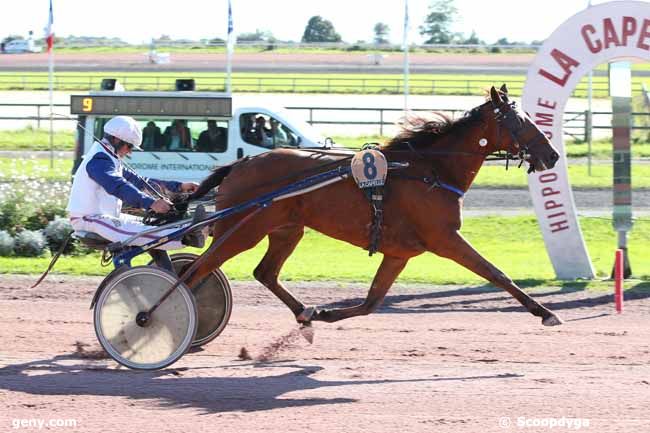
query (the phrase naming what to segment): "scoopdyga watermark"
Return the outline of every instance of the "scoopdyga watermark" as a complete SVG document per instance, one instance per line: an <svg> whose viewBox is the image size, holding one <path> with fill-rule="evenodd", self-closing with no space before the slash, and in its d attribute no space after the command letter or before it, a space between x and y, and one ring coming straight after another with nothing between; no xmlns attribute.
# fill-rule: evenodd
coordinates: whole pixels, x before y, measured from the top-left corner
<svg viewBox="0 0 650 433"><path fill-rule="evenodd" d="M563 417L559 418L549 417L517 417L513 419L509 417L501 417L498 422L499 426L505 429L530 429L534 428L537 432L542 429L557 430L579 430L591 427L590 426L590 420L585 418L581 418Z"/></svg>
<svg viewBox="0 0 650 433"><path fill-rule="evenodd" d="M68 419L54 418L50 419L36 418L27 418L25 419L12 419L11 424L14 429L39 429L72 428L77 427L77 419Z"/></svg>

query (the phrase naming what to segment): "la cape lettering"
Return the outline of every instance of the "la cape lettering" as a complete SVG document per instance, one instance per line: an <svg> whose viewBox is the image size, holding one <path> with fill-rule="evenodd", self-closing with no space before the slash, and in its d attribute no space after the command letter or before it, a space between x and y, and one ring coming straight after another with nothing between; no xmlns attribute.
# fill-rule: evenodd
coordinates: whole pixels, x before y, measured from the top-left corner
<svg viewBox="0 0 650 433"><path fill-rule="evenodd" d="M613 47L627 46L634 43L636 47L645 50L650 50L650 19L643 19L631 16L624 16L613 19L611 18L604 18L601 22L596 25L592 24L587 24L582 27L581 34L588 48L592 53L597 54L603 50Z"/></svg>

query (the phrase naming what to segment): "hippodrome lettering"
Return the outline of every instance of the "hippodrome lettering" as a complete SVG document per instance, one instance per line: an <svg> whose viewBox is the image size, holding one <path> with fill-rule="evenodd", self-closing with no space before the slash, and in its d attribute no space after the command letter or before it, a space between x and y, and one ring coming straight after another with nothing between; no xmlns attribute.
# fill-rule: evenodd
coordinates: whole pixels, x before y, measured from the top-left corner
<svg viewBox="0 0 650 433"><path fill-rule="evenodd" d="M551 184L558 181L558 175L553 172L545 172L539 175L539 181L545 185L550 184L552 185L541 187L541 193L544 198L544 208L547 212L545 216L548 221L551 233L556 233L570 228L566 212L562 209L566 206L560 201L557 200L561 197L553 197L556 196L560 196L561 190Z"/></svg>
<svg viewBox="0 0 650 433"><path fill-rule="evenodd" d="M545 212L544 216L552 234L571 228L565 210L565 205L562 200L561 192L561 188L556 185L558 178L557 173L551 171L542 173L538 177L540 183L544 185L539 191L544 200L543 205ZM537 103L538 110L534 112L534 121L546 136L551 140L553 139L552 127L556 117L554 111L557 106L557 102L538 98Z"/></svg>

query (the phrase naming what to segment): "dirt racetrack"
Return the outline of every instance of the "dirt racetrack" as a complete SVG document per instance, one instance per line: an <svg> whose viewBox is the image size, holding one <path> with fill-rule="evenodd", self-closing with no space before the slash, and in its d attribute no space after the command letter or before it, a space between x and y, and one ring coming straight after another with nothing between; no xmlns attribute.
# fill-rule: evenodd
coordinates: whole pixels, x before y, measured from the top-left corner
<svg viewBox="0 0 650 433"><path fill-rule="evenodd" d="M527 431L650 432L650 291L637 289L628 291L624 315L614 315L611 295L558 287L535 291L536 297L567 320L563 327L545 328L505 293L490 287L395 286L379 313L334 324L316 324L315 344L309 345L293 332L296 328L289 311L256 283L234 283L235 302L232 318L223 335L200 351L188 354L170 368L156 372L139 372L116 368L116 363L99 355L88 304L99 279L52 276L38 289L27 289L35 277L0 275L0 432L11 431L23 420L74 419L77 427L51 427L46 431L113 432L347 432L486 432ZM292 283L289 287L307 303L320 305L345 299L348 304L365 295L366 286L331 283ZM287 341L273 356L269 348L285 335ZM243 347L254 359L239 359ZM270 356L266 362L257 360L263 355Z"/></svg>
<svg viewBox="0 0 650 433"><path fill-rule="evenodd" d="M367 52L334 53L322 52L287 53L272 51L259 52L236 52L233 59L233 71L238 72L330 72L401 73L403 69L403 55L399 52L386 53L378 66ZM226 53L199 53L177 52L171 53L171 62L166 64L153 64L149 62L146 49L140 53L106 52L90 53L56 52L56 71L195 71L224 72L226 65ZM461 70L467 73L524 73L534 58L534 54L472 54L410 53L410 70L415 73L451 72ZM0 55L0 70L39 71L46 71L48 67L48 58L46 53L22 54Z"/></svg>

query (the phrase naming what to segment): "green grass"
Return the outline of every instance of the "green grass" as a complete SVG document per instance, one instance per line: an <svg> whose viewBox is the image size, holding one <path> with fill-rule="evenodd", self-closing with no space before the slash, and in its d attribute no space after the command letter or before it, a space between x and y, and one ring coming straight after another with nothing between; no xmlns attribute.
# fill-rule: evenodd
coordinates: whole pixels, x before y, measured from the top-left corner
<svg viewBox="0 0 650 433"><path fill-rule="evenodd" d="M462 232L482 254L511 277L528 285L551 284L554 278L552 267L546 253L535 217L504 217L466 218ZM381 260L381 253L369 258L366 252L308 229L303 240L284 266L281 276L284 280L309 281L356 281L369 282ZM452 262L427 253L411 260L398 281L404 283L452 284L480 284L482 279ZM600 278L608 276L611 270L616 242L616 235L609 220L582 218L581 223L592 260ZM650 256L650 219L637 221L630 235L629 244L630 259L635 278L645 281L650 280L650 262L644 259ZM252 271L265 252L266 243L265 239L259 245L229 261L223 268L229 278L236 280L252 280ZM101 268L98 254L84 256L62 257L57 264L53 272L78 275L106 275L111 268ZM13 258L0 258L0 272L36 274L45 269L50 258ZM134 264L143 264L149 259L142 257Z"/></svg>
<svg viewBox="0 0 650 433"><path fill-rule="evenodd" d="M483 187L496 187L500 188L515 187L519 187L524 188L528 186L526 170L512 165L510 169L506 172L503 166L486 166L482 167L473 185ZM611 163L605 164L592 165L591 172L589 176L587 165L569 165L569 181L574 188L604 188L611 189L613 184L613 168ZM632 164L632 188L650 188L650 164Z"/></svg>
<svg viewBox="0 0 650 433"><path fill-rule="evenodd" d="M41 128L40 129L27 127L19 130L0 130L0 150L18 150L39 151L50 150L50 134L49 129ZM74 149L75 141L75 131L67 131L55 130L53 136L53 149L57 151L66 150L70 151Z"/></svg>
<svg viewBox="0 0 650 433"><path fill-rule="evenodd" d="M29 179L52 181L67 181L71 176L72 160L54 158L54 167L50 168L50 159L24 159L0 158L0 181L19 182ZM482 167L474 183L474 187L525 188L528 184L526 170L518 167L512 162L509 170L505 171L505 162L499 165L487 165ZM592 164L591 175L589 175L587 164L569 164L569 179L574 188L611 188L613 169L611 163ZM650 188L650 164L632 164L632 188Z"/></svg>
<svg viewBox="0 0 650 433"><path fill-rule="evenodd" d="M0 158L0 181L17 182L19 183L28 179L34 180L57 181L71 180L72 159L55 158L53 161L53 167L50 167L50 163L49 159L40 159L32 158L26 159L4 158Z"/></svg>
<svg viewBox="0 0 650 433"><path fill-rule="evenodd" d="M403 76L399 74L392 74L286 73L255 73L237 72L232 75L233 92L288 92L313 93L401 93ZM110 77L116 78L129 90L172 90L176 78L195 78L196 88L205 91L224 91L226 73L197 72L55 72L55 89L60 90L79 90L98 89L102 78ZM523 85L525 75L476 75L460 76L452 74L417 74L410 77L410 91L414 94L483 94L483 90L491 85L499 85L504 82L510 85L513 95L518 95ZM44 90L48 88L48 75L44 72L0 72L0 90Z"/></svg>
<svg viewBox="0 0 650 433"><path fill-rule="evenodd" d="M376 94L393 94L403 92L403 74L343 73L257 73L235 72L232 76L233 92L287 92L310 93ZM116 78L129 90L172 90L176 78L195 78L197 90L208 91L225 91L225 73L195 72L55 72L55 90L79 90L98 89L102 78L110 77ZM444 95L482 95L484 90L490 86L507 83L512 96L520 96L525 82L525 74L506 75L472 74L467 75L449 74L412 74L409 79L410 90L411 94ZM0 90L44 90L48 88L48 76L46 72L21 72L0 72ZM593 97L608 97L608 76L594 76L593 81ZM633 95L640 94L641 83L648 81L647 77L632 76ZM580 97L587 97L587 76L577 86L573 96Z"/></svg>
<svg viewBox="0 0 650 433"><path fill-rule="evenodd" d="M0 130L0 150L23 150L50 151L49 136L49 129L43 128L39 129L27 127L19 130ZM376 135L356 136L348 136L332 135L333 140L339 145L351 148L361 148L364 144L374 142L383 144L392 137ZM53 136L53 147L55 151L73 151L75 143L75 131L55 130ZM612 154L612 145L610 139L602 139L593 141L591 152L592 156L597 159L610 159ZM632 154L634 158L650 158L650 144L642 134L635 134L632 145ZM573 158L587 157L589 147L586 143L570 141L565 144L568 157Z"/></svg>
<svg viewBox="0 0 650 433"><path fill-rule="evenodd" d="M391 137L378 135L364 136L341 136L333 135L332 138L338 145L356 149L361 148L364 144L374 142L382 144L388 141ZM592 141L591 154L594 159L611 159L613 149L611 139L601 139ZM649 139L640 134L636 138L636 133L631 146L632 156L635 158L646 158L650 157L650 143L645 140ZM565 143L565 149L569 158L586 158L588 155L588 144L580 141L569 141Z"/></svg>
<svg viewBox="0 0 650 433"><path fill-rule="evenodd" d="M592 157L598 159L611 159L613 148L612 143L610 139L601 139L601 140L592 141L591 152ZM583 142L570 142L565 145L569 157L576 158L586 158L589 154L589 147L587 143ZM646 158L650 157L650 143L633 140L631 144L631 150L633 158Z"/></svg>

